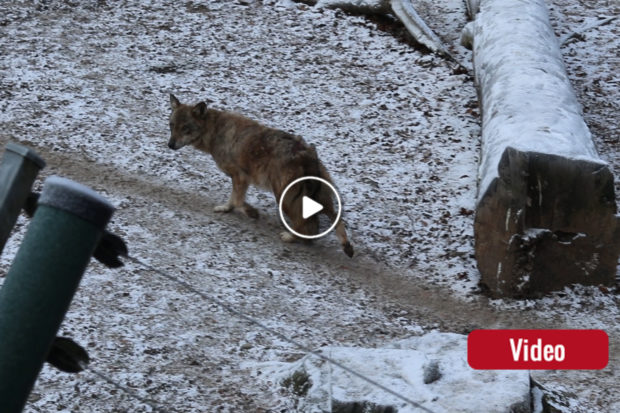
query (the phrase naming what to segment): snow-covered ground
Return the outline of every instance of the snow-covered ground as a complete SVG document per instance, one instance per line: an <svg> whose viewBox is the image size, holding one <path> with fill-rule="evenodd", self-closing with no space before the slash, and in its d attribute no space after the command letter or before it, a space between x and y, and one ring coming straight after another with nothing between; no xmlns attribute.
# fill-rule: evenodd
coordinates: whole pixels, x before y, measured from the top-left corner
<svg viewBox="0 0 620 413"><path fill-rule="evenodd" d="M471 77L453 69L444 59L426 53L393 36L388 23L284 0L183 2L19 1L0 5L0 143L17 142L34 148L48 162L41 178L57 173L90 186L111 200L118 209L109 228L126 239L132 255L174 275L310 347L341 346L381 347L392 341L434 330L465 333L475 328L604 328L611 337L610 364L604 371L533 372L533 376L547 388L571 394L572 411L618 411L620 295L618 289L572 287L535 301L489 300L479 294L473 250L473 221L480 132L476 94ZM109 270L94 262L85 276L61 330L89 349L93 367L172 411L292 411L295 398L277 385L252 376L251 363L294 361L304 356L298 349L242 321L171 282L130 262L121 270ZM281 244L278 235L281 229L272 195L251 189L248 201L260 209L261 219L256 222L238 214L216 215L211 209L229 197L230 183L207 156L187 148L175 153L167 149L168 95L171 91L184 101L209 100L212 107L237 111L270 125L296 132L315 145L341 192L349 231L357 255L351 260L343 254L333 234L309 246ZM562 47L568 71L603 159L620 174L618 119L619 30L617 21L585 32L585 38ZM151 411L149 406L129 397L90 373L68 376L45 365L27 407L27 412L74 412ZM470 53L457 44L465 20L465 5L459 0L431 1L415 1L419 13L461 62L470 62ZM561 36L601 17L620 13L617 4L607 1L553 0L551 14L556 33ZM22 217L0 260L5 274L27 222Z"/></svg>

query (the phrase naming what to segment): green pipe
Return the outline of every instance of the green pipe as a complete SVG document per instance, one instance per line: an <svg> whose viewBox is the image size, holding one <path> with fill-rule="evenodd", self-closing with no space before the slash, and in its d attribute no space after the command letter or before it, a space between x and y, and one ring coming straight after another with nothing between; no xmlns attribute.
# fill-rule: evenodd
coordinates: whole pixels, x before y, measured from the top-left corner
<svg viewBox="0 0 620 413"><path fill-rule="evenodd" d="M81 278L104 229L115 210L110 203L91 189L64 178L51 177L46 180L37 209L0 291L0 410L4 413L14 413L21 412L78 286Z"/></svg>
<svg viewBox="0 0 620 413"><path fill-rule="evenodd" d="M32 185L39 171L45 166L45 162L31 149L12 143L8 143L0 165L0 253L1 253L9 237L27 197L31 191Z"/></svg>

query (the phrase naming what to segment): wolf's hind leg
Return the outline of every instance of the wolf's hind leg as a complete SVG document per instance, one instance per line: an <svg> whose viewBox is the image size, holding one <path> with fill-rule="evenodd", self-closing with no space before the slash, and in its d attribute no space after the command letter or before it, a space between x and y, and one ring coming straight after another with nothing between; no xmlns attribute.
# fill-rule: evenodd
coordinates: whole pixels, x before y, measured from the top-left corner
<svg viewBox="0 0 620 413"><path fill-rule="evenodd" d="M257 209L247 203L244 202L243 206L240 208L245 215L251 218L256 219L259 217L259 213Z"/></svg>

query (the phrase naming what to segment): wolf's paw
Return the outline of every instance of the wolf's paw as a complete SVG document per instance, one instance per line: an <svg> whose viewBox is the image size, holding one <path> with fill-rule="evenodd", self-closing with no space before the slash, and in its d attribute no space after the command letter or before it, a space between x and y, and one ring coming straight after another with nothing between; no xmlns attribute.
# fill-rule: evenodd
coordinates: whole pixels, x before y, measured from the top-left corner
<svg viewBox="0 0 620 413"><path fill-rule="evenodd" d="M232 211L233 207L232 205L226 204L222 204L224 205L219 205L214 207L213 211L216 212L224 213Z"/></svg>
<svg viewBox="0 0 620 413"><path fill-rule="evenodd" d="M257 209L248 204L244 204L244 205L241 209L245 215L249 217L254 219L258 219L259 215L259 213Z"/></svg>
<svg viewBox="0 0 620 413"><path fill-rule="evenodd" d="M288 242L286 243L294 242L296 239L295 235L287 231L280 233L280 237L283 242Z"/></svg>

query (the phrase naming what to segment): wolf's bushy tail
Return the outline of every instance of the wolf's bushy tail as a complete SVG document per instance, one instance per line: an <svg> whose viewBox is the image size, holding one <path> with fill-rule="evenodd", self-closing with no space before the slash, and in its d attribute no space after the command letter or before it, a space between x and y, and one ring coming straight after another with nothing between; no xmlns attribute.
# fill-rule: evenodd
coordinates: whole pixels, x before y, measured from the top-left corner
<svg viewBox="0 0 620 413"><path fill-rule="evenodd" d="M344 222L341 217L338 222L335 229L336 234L341 244L346 255L350 257L354 256L354 250L347 236ZM337 215L333 208L333 201L331 195L332 193L330 189L325 187L325 185L320 185L326 189L318 195L324 208L323 213L328 216L329 219L333 221L336 219ZM335 186L331 177L323 164L319 161L317 156L317 160L319 172L318 176ZM312 148L316 157L316 150L312 146Z"/></svg>
<svg viewBox="0 0 620 413"><path fill-rule="evenodd" d="M334 202L331 189L321 182L314 180L305 180L302 188L296 197L295 202L302 203L303 196L307 196L323 205L322 213L326 215L332 222L336 220L338 214L334 209ZM324 166L319 159L314 145L308 145L297 151L294 151L296 160L301 167L303 176L313 176L321 178L333 185L332 179ZM354 253L353 248L348 239L343 220L339 219L335 229L336 234L342 246L345 253L351 258ZM304 221L300 226L303 234L317 234L319 230L319 220L318 215L313 215Z"/></svg>
<svg viewBox="0 0 620 413"><path fill-rule="evenodd" d="M304 172L304 176L312 176L321 177L321 165L314 145L309 145L305 152L302 163L302 165ZM315 198L321 189L322 184L315 180L306 180L304 183L305 195L311 198Z"/></svg>

